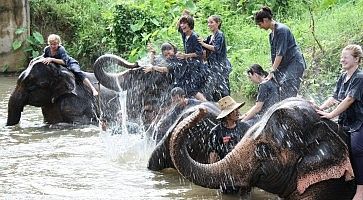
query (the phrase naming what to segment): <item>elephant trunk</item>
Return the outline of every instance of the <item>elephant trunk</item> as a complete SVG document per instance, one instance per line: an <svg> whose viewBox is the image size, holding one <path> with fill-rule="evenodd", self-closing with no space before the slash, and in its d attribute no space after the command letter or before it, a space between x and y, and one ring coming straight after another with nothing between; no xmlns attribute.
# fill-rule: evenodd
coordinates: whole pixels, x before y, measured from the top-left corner
<svg viewBox="0 0 363 200"><path fill-rule="evenodd" d="M229 187L231 186L250 187L249 182L251 176L252 166L254 162L250 152L246 152L245 146L244 148L240 142L234 150L223 159L218 162L211 164L205 164L199 163L192 159L187 150L186 142L187 140L189 129L201 120L206 115L206 110L202 108L196 111L177 125L170 140L170 150L171 158L176 168L179 172L181 174L192 182L201 186L215 189ZM248 145L249 141L244 142Z"/></svg>
<svg viewBox="0 0 363 200"><path fill-rule="evenodd" d="M21 112L22 112L27 100L28 96L28 95L22 92L19 92L19 87L17 87L12 94L8 102L8 116L6 126L10 126L18 124L20 120L21 116Z"/></svg>
<svg viewBox="0 0 363 200"><path fill-rule="evenodd" d="M125 72L116 74L117 73L107 73L104 68L107 66L111 66L116 64L120 66L122 66L126 68L131 69L138 67L138 63L130 63L127 61L118 56L110 54L106 54L101 56L95 61L94 66L94 73L97 79L100 83L106 87L115 91L119 91L124 88L126 87L124 85L129 81L125 81L124 76L123 76Z"/></svg>

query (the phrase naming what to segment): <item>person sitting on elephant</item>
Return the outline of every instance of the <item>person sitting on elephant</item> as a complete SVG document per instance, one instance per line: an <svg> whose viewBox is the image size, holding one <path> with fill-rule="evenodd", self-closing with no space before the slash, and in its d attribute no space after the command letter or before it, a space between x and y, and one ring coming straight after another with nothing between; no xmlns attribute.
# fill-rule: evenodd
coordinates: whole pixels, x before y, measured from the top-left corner
<svg viewBox="0 0 363 200"><path fill-rule="evenodd" d="M82 81L85 85L91 89L93 96L97 96L98 94L97 90L94 87L90 81L84 74L81 70L78 61L68 55L65 49L61 44L61 40L59 35L54 34L50 34L48 37L48 45L44 49L43 55L44 59L42 62L47 65L51 63L59 64L65 66L75 75L76 79Z"/></svg>
<svg viewBox="0 0 363 200"><path fill-rule="evenodd" d="M248 110L245 114L241 116L241 120L251 125L255 124L267 110L271 106L279 101L279 88L275 80L271 79L267 80L268 73L258 64L252 64L247 72L248 76L253 83L258 84L258 92L255 105Z"/></svg>
<svg viewBox="0 0 363 200"><path fill-rule="evenodd" d="M351 161L357 187L353 200L363 200L363 88L363 70L358 69L363 57L363 52L361 46L352 44L345 47L342 51L340 61L343 71L337 83L335 90L334 95L326 100L322 105L320 105L316 111L324 118L330 119L339 116L338 120L338 124L342 126L348 133L350 140L348 140L348 145L350 152ZM330 112L323 111L326 109L331 107L336 105L336 108Z"/></svg>
<svg viewBox="0 0 363 200"><path fill-rule="evenodd" d="M193 96L199 100L205 101L204 95L200 92L195 90L195 86L194 85L196 81L192 81L190 76L188 76L189 72L187 72L185 63L179 61L176 57L176 47L170 43L163 43L161 47L161 51L164 58L165 58L166 62L162 62L160 58L158 62L154 61L156 65L148 66L144 68L144 72L146 73L150 72L155 71L162 73L170 73L172 77L173 81L173 86L183 88L188 98Z"/></svg>
<svg viewBox="0 0 363 200"><path fill-rule="evenodd" d="M217 117L217 119L220 119L220 123L218 124L211 130L210 135L212 135L211 140L209 143L210 153L210 157L209 162L213 163L225 157L235 146L241 139L247 131L249 129L249 125L239 120L239 109L246 103L237 103L231 96L226 96L219 100L218 104L221 109L221 113ZM222 190L223 193L237 193L240 188L231 188L227 187Z"/></svg>

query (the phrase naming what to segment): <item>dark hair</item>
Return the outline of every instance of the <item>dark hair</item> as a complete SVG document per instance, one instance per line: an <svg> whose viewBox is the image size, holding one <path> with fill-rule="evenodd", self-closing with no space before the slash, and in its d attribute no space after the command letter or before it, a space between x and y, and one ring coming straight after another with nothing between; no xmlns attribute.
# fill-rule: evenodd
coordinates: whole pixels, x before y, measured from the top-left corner
<svg viewBox="0 0 363 200"><path fill-rule="evenodd" d="M255 13L254 20L255 18L255 23L257 24L264 21L262 20L265 18L272 20L271 19L273 18L273 14L270 8L266 6L263 6L259 11Z"/></svg>
<svg viewBox="0 0 363 200"><path fill-rule="evenodd" d="M165 42L167 43L163 43L161 46L161 52L167 51L169 50L173 50L175 54L177 53L177 49L174 45L169 42Z"/></svg>
<svg viewBox="0 0 363 200"><path fill-rule="evenodd" d="M264 70L263 69L259 64L253 64L253 66L252 64L247 72L247 74L249 74L253 75L255 73L261 76L267 76L268 74L269 73Z"/></svg>
<svg viewBox="0 0 363 200"><path fill-rule="evenodd" d="M214 21L217 23L219 23L218 29L220 29L222 24L222 21L220 16L218 15L212 15L210 16L213 20Z"/></svg>
<svg viewBox="0 0 363 200"><path fill-rule="evenodd" d="M184 15L184 17L183 15L179 21L179 24L183 22L188 24L191 30L192 29L193 31L194 27L194 20L192 16L188 15Z"/></svg>
<svg viewBox="0 0 363 200"><path fill-rule="evenodd" d="M176 87L172 89L171 92L171 96L174 97L178 95L179 96L184 97L186 95L184 90L183 89L179 87Z"/></svg>

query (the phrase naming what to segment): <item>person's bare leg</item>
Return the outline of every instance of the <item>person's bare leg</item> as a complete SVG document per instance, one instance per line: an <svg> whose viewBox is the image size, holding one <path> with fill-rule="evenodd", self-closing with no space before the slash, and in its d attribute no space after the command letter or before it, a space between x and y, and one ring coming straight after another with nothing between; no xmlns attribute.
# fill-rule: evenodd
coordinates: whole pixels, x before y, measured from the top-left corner
<svg viewBox="0 0 363 200"><path fill-rule="evenodd" d="M195 98L201 101L207 101L203 94L199 92L198 91L195 95Z"/></svg>
<svg viewBox="0 0 363 200"><path fill-rule="evenodd" d="M351 200L363 200L363 185L357 185L357 187L355 195L353 199Z"/></svg>
<svg viewBox="0 0 363 200"><path fill-rule="evenodd" d="M83 80L83 83L91 89L93 96L97 96L98 94L97 90L95 88L89 80L90 79L86 78Z"/></svg>

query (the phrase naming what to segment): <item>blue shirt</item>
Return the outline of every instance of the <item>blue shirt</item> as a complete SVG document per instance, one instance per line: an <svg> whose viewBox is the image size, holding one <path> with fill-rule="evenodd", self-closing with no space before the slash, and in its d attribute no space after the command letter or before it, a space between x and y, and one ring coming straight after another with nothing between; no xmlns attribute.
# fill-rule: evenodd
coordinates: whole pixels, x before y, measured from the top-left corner
<svg viewBox="0 0 363 200"><path fill-rule="evenodd" d="M258 93L256 100L256 102L263 102L263 105L261 110L257 114L261 116L262 115L273 105L278 102L279 102L279 88L276 82L272 80L267 80L269 81L265 81L259 84Z"/></svg>
<svg viewBox="0 0 363 200"><path fill-rule="evenodd" d="M282 56L281 62L277 69L286 76L285 79L290 79L297 78L296 75L304 71L306 65L303 57L299 47L296 42L294 37L289 28L285 25L281 23L276 23L274 31L270 33L269 38L271 49L271 58L272 64L277 56ZM294 64L298 62L300 64Z"/></svg>
<svg viewBox="0 0 363 200"><path fill-rule="evenodd" d="M50 46L45 47L43 51L44 55L42 56L46 57L44 58L49 57L58 59L62 59L67 67L74 63L78 63L75 59L69 56L64 47L60 45L57 50L56 54L53 56L51 55L51 51Z"/></svg>
<svg viewBox="0 0 363 200"><path fill-rule="evenodd" d="M183 45L184 47L184 52L187 54L192 53L196 53L198 56L196 59L202 60L203 50L201 45L198 41L198 35L193 31L191 35L188 37L184 34L182 34Z"/></svg>
<svg viewBox="0 0 363 200"><path fill-rule="evenodd" d="M353 97L355 100L353 104L348 107L349 108L339 115L338 123L348 128L349 128L349 132L354 132L358 130L362 126L363 122L363 70L357 69L353 74L350 79L344 82L346 78L347 74L346 73L342 73L337 83L333 98L341 102L348 96Z"/></svg>
<svg viewBox="0 0 363 200"><path fill-rule="evenodd" d="M213 38L211 34L204 42L213 46L214 46L214 51L206 50L208 63L211 66L215 68L220 72L224 74L229 74L231 70L231 65L227 58L227 49L225 37L222 31L218 30L213 36Z"/></svg>

